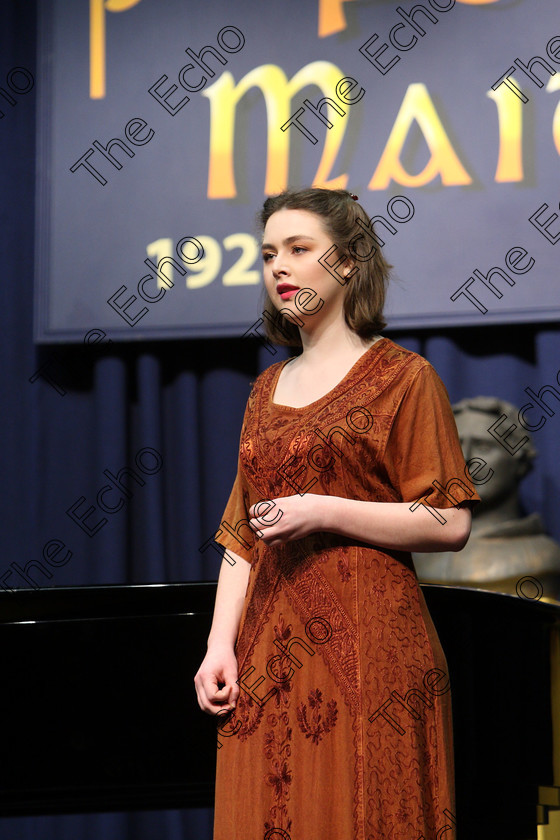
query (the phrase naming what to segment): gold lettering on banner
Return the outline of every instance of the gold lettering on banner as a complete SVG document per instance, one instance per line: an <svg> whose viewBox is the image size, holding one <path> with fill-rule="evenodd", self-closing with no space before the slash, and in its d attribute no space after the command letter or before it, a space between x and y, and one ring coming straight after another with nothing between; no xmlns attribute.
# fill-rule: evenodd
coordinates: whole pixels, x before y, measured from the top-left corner
<svg viewBox="0 0 560 840"><path fill-rule="evenodd" d="M166 237L157 240L151 243L146 246L146 252L148 256L154 258L156 264L159 265L160 261L168 257L173 250L173 239ZM157 289L164 288L166 289L173 286L173 265L170 263L166 265L166 272L167 282L157 273Z"/></svg>
<svg viewBox="0 0 560 840"><path fill-rule="evenodd" d="M345 30L347 25L343 5L346 2L351 2L351 0L319 0L318 7L318 38L327 37L338 32Z"/></svg>
<svg viewBox="0 0 560 840"><path fill-rule="evenodd" d="M552 125L552 130L553 138L557 152L560 156L560 102L556 108L553 116ZM546 87L546 92L554 92L560 89L560 73L557 73L550 78Z"/></svg>
<svg viewBox="0 0 560 840"><path fill-rule="evenodd" d="M499 140L499 150L498 161L494 181L499 182L508 182L523 181L522 135L523 131L523 103L521 99L512 95L505 85L501 86L496 90L489 90L486 95L496 103L498 114Z"/></svg>
<svg viewBox="0 0 560 840"><path fill-rule="evenodd" d="M106 91L106 40L105 11L114 12L126 11L138 4L141 0L90 0L90 98L95 99L104 98Z"/></svg>
<svg viewBox="0 0 560 840"><path fill-rule="evenodd" d="M414 187L424 186L440 175L442 184L446 186L471 184L472 179L459 160L444 129L427 89L423 83L414 83L409 85L379 163L368 186L369 190L382 190L388 188L391 180L403 186ZM425 167L419 174L413 175L406 171L400 159L409 132L415 120L422 132L431 156Z"/></svg>
<svg viewBox="0 0 560 840"><path fill-rule="evenodd" d="M335 64L324 61L315 61L301 68L290 81L280 66L271 64L259 66L248 73L235 85L233 75L226 70L215 83L204 90L201 95L210 98L210 118L208 198L234 198L237 194L234 167L234 145L237 109L238 104L247 91L254 87L260 88L265 101L267 120L267 161L264 194L276 193L288 187L290 132L279 129L289 118L294 109L292 105L293 97L308 85L316 85L320 90L322 96L332 97L338 81L345 75ZM337 119L332 129L327 129L323 153L312 186L336 189L345 189L349 177L345 174L331 179L330 174L345 134L349 114L347 110L345 115Z"/></svg>
<svg viewBox="0 0 560 840"><path fill-rule="evenodd" d="M343 3L351 1L349 0L318 0L318 38L326 37L346 29L347 25L343 7ZM499 0L458 0L458 2L468 5L485 5L497 2Z"/></svg>

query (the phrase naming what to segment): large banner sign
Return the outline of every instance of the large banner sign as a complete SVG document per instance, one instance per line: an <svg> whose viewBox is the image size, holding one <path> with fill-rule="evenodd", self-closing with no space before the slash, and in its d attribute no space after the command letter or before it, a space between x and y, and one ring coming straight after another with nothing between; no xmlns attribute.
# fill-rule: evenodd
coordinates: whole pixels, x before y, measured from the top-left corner
<svg viewBox="0 0 560 840"><path fill-rule="evenodd" d="M254 220L265 196L292 187L345 188L356 194L375 224L370 247L382 246L395 271L388 304L389 327L406 328L555 320L560 317L560 195L558 178L560 147L560 19L556 0L425 0L416 3L379 0L248 0L201 2L161 0L40 0L37 226L36 235L36 337L38 341L81 341L90 330L103 330L114 340L240 335L258 332L263 291L259 236ZM24 67L11 74L14 96L30 83Z"/></svg>

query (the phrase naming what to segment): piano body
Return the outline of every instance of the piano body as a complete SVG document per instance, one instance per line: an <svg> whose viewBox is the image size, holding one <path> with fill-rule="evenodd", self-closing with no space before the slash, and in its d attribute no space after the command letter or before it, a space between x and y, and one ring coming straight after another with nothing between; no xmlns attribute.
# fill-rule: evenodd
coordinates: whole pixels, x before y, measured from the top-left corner
<svg viewBox="0 0 560 840"><path fill-rule="evenodd" d="M192 679L205 653L217 584L205 582L124 586L60 587L0 592L0 643L3 683L1 696L2 760L0 768L0 816L182 808L212 806L216 750L216 721L199 711ZM457 832L460 840L537 840L537 823L547 824L550 810L560 808L560 606L500 594L457 587L421 585L447 657L452 687L457 799Z"/></svg>

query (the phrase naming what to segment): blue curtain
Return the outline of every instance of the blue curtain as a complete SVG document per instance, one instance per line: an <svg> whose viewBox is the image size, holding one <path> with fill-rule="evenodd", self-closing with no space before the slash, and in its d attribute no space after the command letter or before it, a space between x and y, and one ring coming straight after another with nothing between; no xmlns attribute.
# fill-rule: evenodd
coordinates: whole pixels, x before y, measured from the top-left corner
<svg viewBox="0 0 560 840"><path fill-rule="evenodd" d="M10 106L2 104L5 115L0 124L1 239L5 279L0 285L1 399L2 433L4 542L0 578L11 587L31 585L11 564L15 562L38 586L216 580L220 561L216 552L198 550L217 528L235 475L240 425L251 382L266 366L287 356L283 349L272 355L265 347L240 339L115 344L100 334L97 344L48 348L34 346L32 337L35 146L35 89ZM428 357L446 383L452 401L481 394L500 396L518 405L528 401L523 388L555 384L560 362L560 328L555 324L543 326L522 325L390 334L395 341ZM202 810L0 819L0 840L98 840L152 840L204 840L211 837L212 811ZM560 519L556 514L560 480L555 466L560 462L560 417L557 412L534 437L539 453L535 469L522 487L525 511L540 511L550 533L560 541ZM4 0L0 13L0 78L14 66L25 66L35 75L35 3ZM125 479L132 494L120 510L77 522L107 481L106 470L116 476L123 467L133 471L137 479ZM56 552L59 561L72 552L66 564L55 567L44 563L43 551ZM115 507L117 494L104 497ZM75 519L66 513L75 505Z"/></svg>

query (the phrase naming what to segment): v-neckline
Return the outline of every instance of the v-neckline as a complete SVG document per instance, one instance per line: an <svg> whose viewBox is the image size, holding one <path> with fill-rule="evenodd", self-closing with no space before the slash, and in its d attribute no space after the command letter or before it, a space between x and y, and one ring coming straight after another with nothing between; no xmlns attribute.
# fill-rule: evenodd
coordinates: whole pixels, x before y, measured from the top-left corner
<svg viewBox="0 0 560 840"><path fill-rule="evenodd" d="M293 359L287 359L280 363L271 383L269 394L269 403L276 409L290 411L301 411L317 406L328 399L332 399L337 392L353 377L358 369L374 350L378 352L379 348L389 340L385 337L381 336L361 355L337 384L325 394L317 399L303 406L292 406L275 402L274 397L280 375L286 364Z"/></svg>

